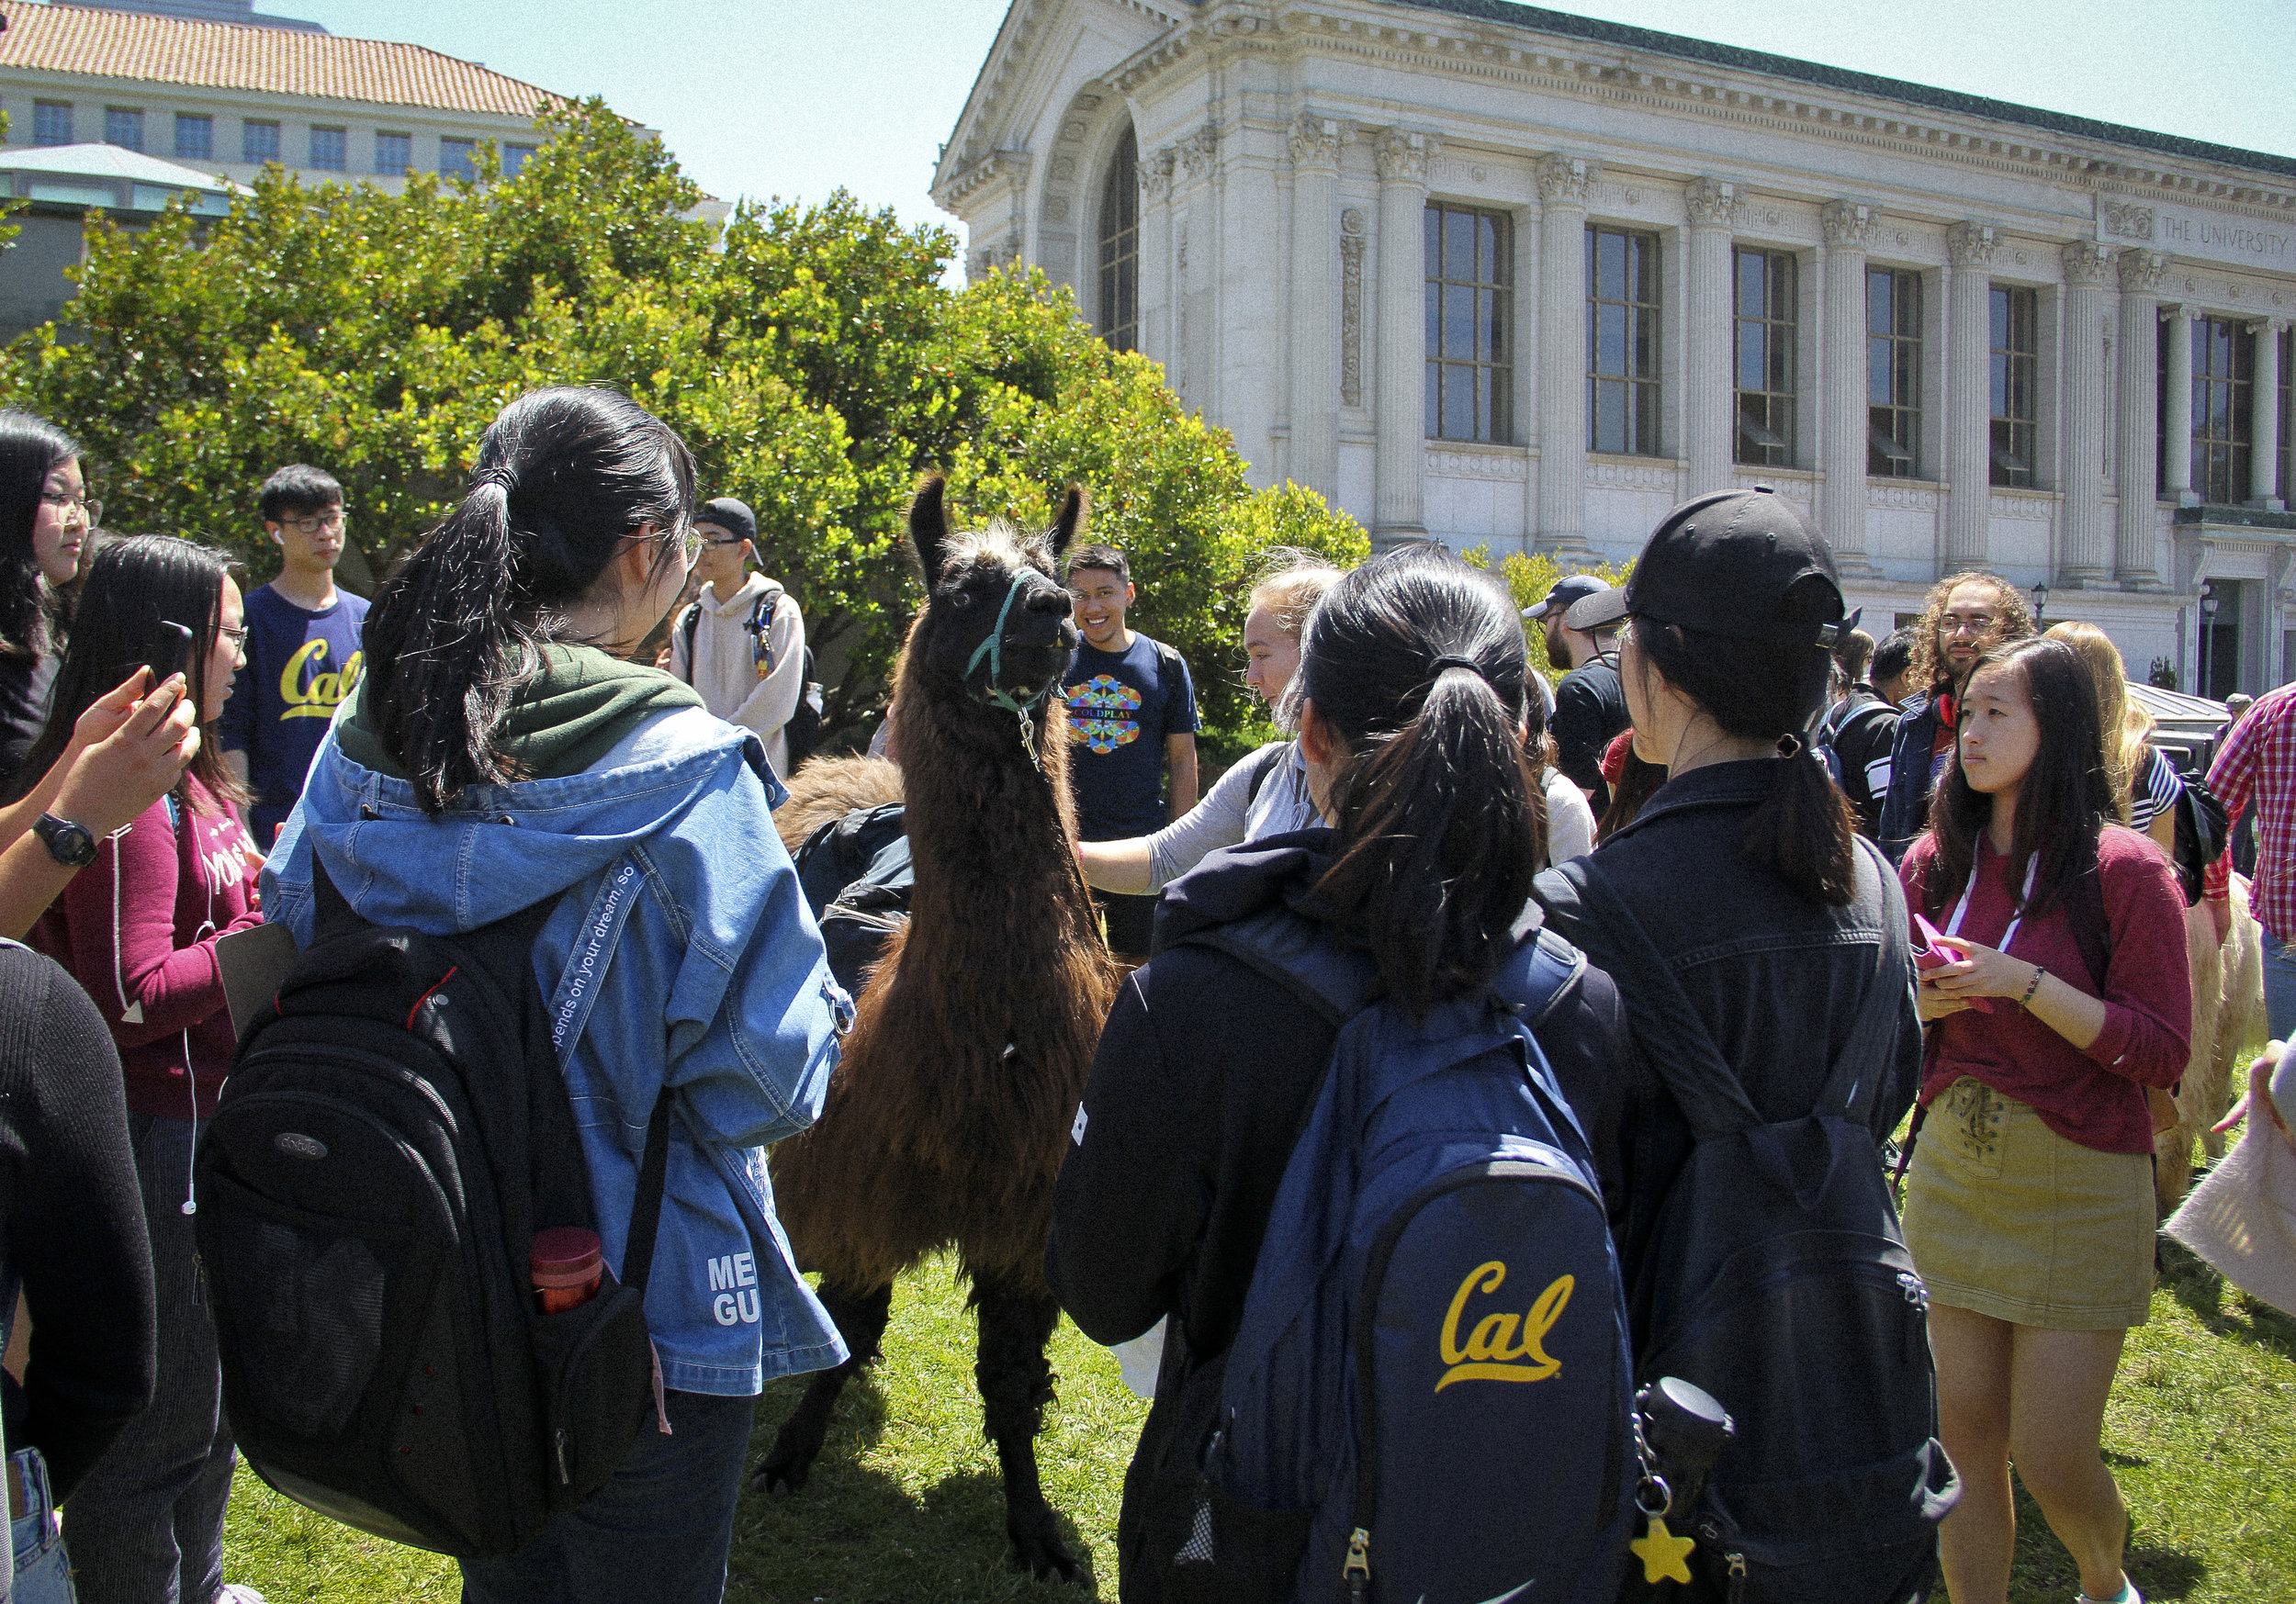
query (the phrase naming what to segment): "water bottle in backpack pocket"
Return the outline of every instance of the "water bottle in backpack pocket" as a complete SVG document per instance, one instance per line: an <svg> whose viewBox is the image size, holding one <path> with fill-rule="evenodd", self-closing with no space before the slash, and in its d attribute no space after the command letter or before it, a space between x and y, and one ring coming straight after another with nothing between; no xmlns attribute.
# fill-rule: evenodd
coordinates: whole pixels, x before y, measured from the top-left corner
<svg viewBox="0 0 2296 1604"><path fill-rule="evenodd" d="M1234 1342L1224 1356L1215 1408L1197 1435L1204 1480L1198 1523L1217 1542L1221 1500L1306 1528L1291 1596L1299 1599L1478 1604L1498 1599L1606 1600L1615 1596L1633 1520L1637 1467L1624 1298L1590 1153L1528 1026L1574 986L1584 960L1551 936L1524 941L1484 996L1439 1004L1415 1023L1398 1005L1364 1002L1369 965L1282 910L1195 936L1283 980L1342 1026L1330 1071L1284 1172Z"/></svg>

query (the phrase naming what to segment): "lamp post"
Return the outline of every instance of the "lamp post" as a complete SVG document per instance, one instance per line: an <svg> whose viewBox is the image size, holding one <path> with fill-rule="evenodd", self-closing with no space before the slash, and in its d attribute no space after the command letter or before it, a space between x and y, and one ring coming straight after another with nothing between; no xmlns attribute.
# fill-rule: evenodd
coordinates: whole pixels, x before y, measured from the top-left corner
<svg viewBox="0 0 2296 1604"><path fill-rule="evenodd" d="M2033 586L2032 594L2035 627L2037 632L2043 626L2046 606L2051 589L2045 579Z"/></svg>
<svg viewBox="0 0 2296 1604"><path fill-rule="evenodd" d="M2213 645L2213 620L2220 604L2219 599L2214 593L2212 584L2204 582L2201 588L2200 607L2203 614L2200 657L2200 685L2196 688L2200 695L2206 697L2211 694Z"/></svg>

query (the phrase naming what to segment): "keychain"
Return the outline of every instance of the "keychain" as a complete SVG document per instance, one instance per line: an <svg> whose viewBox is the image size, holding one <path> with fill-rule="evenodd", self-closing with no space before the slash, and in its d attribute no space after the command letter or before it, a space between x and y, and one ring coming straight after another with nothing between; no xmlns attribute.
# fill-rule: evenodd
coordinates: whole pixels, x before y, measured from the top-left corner
<svg viewBox="0 0 2296 1604"><path fill-rule="evenodd" d="M1648 1520L1645 1534L1630 1542L1629 1549L1642 1562L1645 1582L1654 1585L1668 1578L1686 1585L1693 1580L1686 1560L1696 1545L1695 1538L1673 1536L1663 1517L1671 1510L1671 1492L1662 1476L1646 1476L1637 1490L1637 1507ZM1654 1508L1648 1497L1654 1493L1657 1501Z"/></svg>

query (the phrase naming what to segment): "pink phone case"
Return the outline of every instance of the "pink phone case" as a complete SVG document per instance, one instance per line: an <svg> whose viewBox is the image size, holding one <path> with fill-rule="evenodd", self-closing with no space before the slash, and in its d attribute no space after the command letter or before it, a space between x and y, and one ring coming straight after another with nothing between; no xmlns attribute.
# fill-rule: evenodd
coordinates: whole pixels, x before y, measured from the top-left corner
<svg viewBox="0 0 2296 1604"><path fill-rule="evenodd" d="M1920 914L1915 913L1911 915L1914 927L1914 942L1913 954L1918 970L1926 971L1955 960L1950 949L1940 947L1938 941L1941 933ZM1993 1011L1991 999L1971 998L1966 1000L1973 1010L1989 1013Z"/></svg>

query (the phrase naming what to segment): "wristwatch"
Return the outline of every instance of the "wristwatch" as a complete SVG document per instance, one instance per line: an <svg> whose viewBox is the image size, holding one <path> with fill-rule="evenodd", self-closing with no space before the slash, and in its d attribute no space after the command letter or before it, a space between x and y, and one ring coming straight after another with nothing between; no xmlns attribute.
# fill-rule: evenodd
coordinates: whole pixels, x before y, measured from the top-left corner
<svg viewBox="0 0 2296 1604"><path fill-rule="evenodd" d="M34 830L52 858L61 865L74 869L84 869L94 862L97 855L97 842L90 831L82 824L44 813L36 822Z"/></svg>

